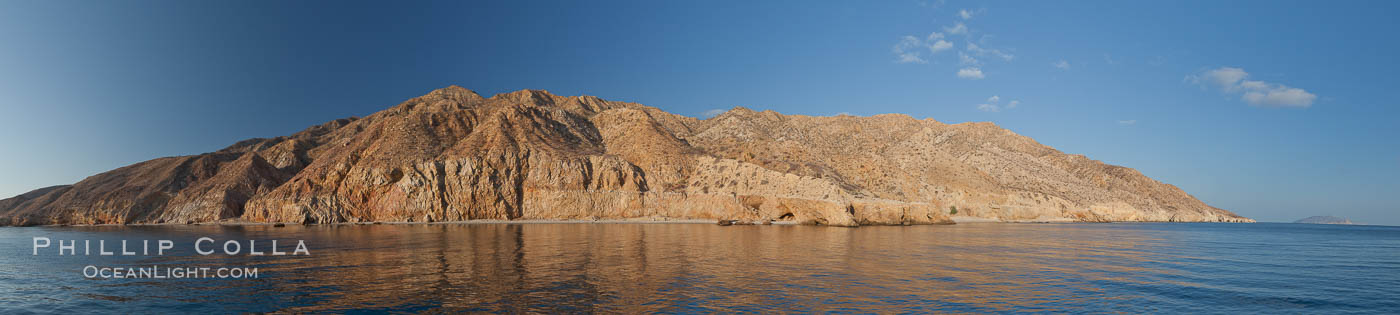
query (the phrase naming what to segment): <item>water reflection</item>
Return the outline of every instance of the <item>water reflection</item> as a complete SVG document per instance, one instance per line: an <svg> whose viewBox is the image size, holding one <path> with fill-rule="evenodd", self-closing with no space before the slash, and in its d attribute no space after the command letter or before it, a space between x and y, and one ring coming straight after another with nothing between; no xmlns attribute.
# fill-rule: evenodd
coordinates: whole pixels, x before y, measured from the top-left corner
<svg viewBox="0 0 1400 315"><path fill-rule="evenodd" d="M0 230L6 251L29 254L29 237L39 233L57 238L174 239L183 247L202 235L219 239L306 240L312 256L201 256L186 251L162 257L5 257L0 263L25 270L0 278L0 288L14 292L0 299L0 311L58 305L58 310L98 307L131 311L334 312L356 309L407 311L603 312L748 311L958 312L1069 311L1152 312L1377 309L1396 308L1399 237L1392 229L1341 239L1350 249L1317 250L1301 243L1340 237L1326 233L1281 240L1276 231L1239 225L1068 224L969 224L944 226L833 228L798 226L718 226L698 224L445 224L437 225L393 225L95 228L34 228ZM77 269L94 262L108 265L243 266L260 268L260 279L182 280L83 279ZM1306 269L1318 264L1353 272L1320 276ZM1297 246L1293 252L1280 252L1277 246Z"/></svg>

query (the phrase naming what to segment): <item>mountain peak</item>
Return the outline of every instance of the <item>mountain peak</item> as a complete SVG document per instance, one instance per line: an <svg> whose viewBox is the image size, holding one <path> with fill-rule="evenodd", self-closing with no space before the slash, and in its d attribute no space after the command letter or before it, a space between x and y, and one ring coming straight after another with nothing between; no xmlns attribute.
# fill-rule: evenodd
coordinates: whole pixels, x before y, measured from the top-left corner
<svg viewBox="0 0 1400 315"><path fill-rule="evenodd" d="M494 95L490 99L507 100L523 103L529 103L539 105L547 105L554 104L556 96L545 90L522 89L522 90Z"/></svg>
<svg viewBox="0 0 1400 315"><path fill-rule="evenodd" d="M457 85L449 85L449 86L431 91L426 95L435 96L474 96L478 98L481 96L475 92Z"/></svg>
<svg viewBox="0 0 1400 315"><path fill-rule="evenodd" d="M729 116L740 115L750 115L758 112L743 106L734 106L734 107L710 118L717 118Z"/></svg>

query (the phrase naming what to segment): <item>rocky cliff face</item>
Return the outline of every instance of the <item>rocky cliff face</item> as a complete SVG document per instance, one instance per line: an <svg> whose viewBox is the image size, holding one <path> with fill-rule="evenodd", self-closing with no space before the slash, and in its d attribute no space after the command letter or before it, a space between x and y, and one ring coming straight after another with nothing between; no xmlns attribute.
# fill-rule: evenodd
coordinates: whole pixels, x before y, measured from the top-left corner
<svg viewBox="0 0 1400 315"><path fill-rule="evenodd" d="M285 137L246 140L214 153L156 159L95 175L73 185L45 188L0 201L0 224L190 223L229 220L312 223L388 221L429 222L486 219L715 219L753 221L773 220L838 226L949 223L952 206L962 215L1001 220L1148 221L1248 222L1253 221L1205 204L1175 187L1152 180L1134 170L1062 153L989 123L947 124L900 115L816 117L737 108L704 121L637 104L607 101L591 96L563 97L532 89L486 97L453 85L366 117L335 120Z"/></svg>

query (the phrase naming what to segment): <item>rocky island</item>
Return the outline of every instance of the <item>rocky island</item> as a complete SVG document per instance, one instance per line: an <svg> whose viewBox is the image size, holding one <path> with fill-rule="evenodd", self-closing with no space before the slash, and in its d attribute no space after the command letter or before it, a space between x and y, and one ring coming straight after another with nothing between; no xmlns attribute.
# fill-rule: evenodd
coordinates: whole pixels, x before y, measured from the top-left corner
<svg viewBox="0 0 1400 315"><path fill-rule="evenodd" d="M363 118L337 119L288 136L244 140L216 152L150 160L91 176L73 185L48 187L0 201L0 225L244 222L327 223L356 222L425 222L540 219L561 220L637 219L644 220L708 219L735 222L789 221L793 223L842 226L952 223L950 214L995 221L1137 221L1250 222L1254 221L1208 205L1174 186L1153 180L1130 168L1105 164L1081 155L1066 154L990 123L949 124L898 114L820 117L736 108L705 120L673 114L652 107L585 96L557 96L541 90L525 90L486 97L452 85Z"/></svg>
<svg viewBox="0 0 1400 315"><path fill-rule="evenodd" d="M1355 224L1348 219L1339 217L1331 216L1312 216L1306 218L1300 219L1293 222L1293 223L1316 224L1347 224L1345 225Z"/></svg>

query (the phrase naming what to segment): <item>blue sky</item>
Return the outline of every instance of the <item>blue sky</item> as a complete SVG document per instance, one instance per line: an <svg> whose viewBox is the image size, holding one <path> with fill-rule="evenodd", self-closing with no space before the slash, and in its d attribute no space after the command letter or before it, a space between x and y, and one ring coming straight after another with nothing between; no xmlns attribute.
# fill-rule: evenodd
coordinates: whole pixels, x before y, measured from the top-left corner
<svg viewBox="0 0 1400 315"><path fill-rule="evenodd" d="M1288 221L1312 215L1337 215L1372 224L1400 224L1400 146L1396 89L1398 20L1396 2L1108 1L832 1L787 1L425 2L404 4L231 1L109 2L85 1L0 1L0 162L0 195L9 196L44 186L73 183L95 173L157 157L213 151L243 138L285 135L334 118L366 115L439 87L456 83L485 95L528 88L638 102L694 117L735 106L811 115L901 113L948 122L990 121L1064 151L1135 168L1158 180L1178 186L1210 204L1264 221Z"/></svg>

